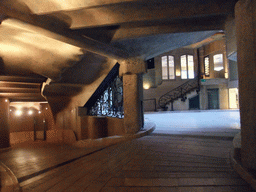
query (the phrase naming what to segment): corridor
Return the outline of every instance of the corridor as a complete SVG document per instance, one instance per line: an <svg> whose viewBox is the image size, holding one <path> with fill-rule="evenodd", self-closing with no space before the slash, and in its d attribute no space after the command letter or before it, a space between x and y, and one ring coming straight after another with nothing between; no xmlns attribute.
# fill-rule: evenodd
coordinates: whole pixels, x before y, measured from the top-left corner
<svg viewBox="0 0 256 192"><path fill-rule="evenodd" d="M79 148L74 145L69 145L51 144L43 142L37 142L18 146L1 151L0 156L1 161L12 170L19 182L22 192L28 192L33 191L38 192L49 191L76 191L127 192L159 191L163 192L167 191L176 192L223 192L247 192L254 191L232 168L230 162L230 152L233 145L231 136L234 132L224 132L232 129L230 125L218 129L214 126L221 124L219 116L218 121L213 121L210 123L215 130L215 136L212 136L213 132L205 132L206 135L167 134L168 132L164 134L159 131L162 126L157 127L155 131L150 135L124 142L104 148ZM237 112L232 111L228 112L216 112L220 115L227 120L227 115L237 120L228 120L229 123L238 123ZM179 123L186 122L198 113L186 114L186 115L187 119ZM213 118L216 111L212 111L206 115ZM197 128L201 129L205 123L197 123ZM173 115L174 116L184 114L180 112ZM239 130L239 127L234 127L233 130ZM150 114L146 114L146 118L149 118ZM155 113L155 118L159 115ZM173 121L177 120L177 116Z"/></svg>
<svg viewBox="0 0 256 192"><path fill-rule="evenodd" d="M190 137L164 135L150 135L141 138L126 142L103 149L88 150L67 146L54 145L48 146L47 144L40 146L17 148L1 152L1 159L14 173L18 178L23 192L36 191L36 192L45 191L86 191L91 192L96 191L109 192L118 191L133 192L154 191L189 192L197 191L218 192L246 192L253 191L250 186L235 173L230 164L229 157L232 146L232 140L209 139ZM30 154L37 154L36 159Z"/></svg>
<svg viewBox="0 0 256 192"><path fill-rule="evenodd" d="M229 160L229 153L232 146L232 141L226 141L220 140L166 136L147 136L145 137L109 147L78 159L62 166L57 167L37 176L31 178L20 183L23 192L30 191L67 191L86 191L90 192L95 191L109 192L118 191L162 191L184 192L201 191L207 191L218 192L222 191L229 192L246 192L253 191L231 168ZM48 163L51 163L51 156L49 156ZM60 150L55 149L57 154Z"/></svg>

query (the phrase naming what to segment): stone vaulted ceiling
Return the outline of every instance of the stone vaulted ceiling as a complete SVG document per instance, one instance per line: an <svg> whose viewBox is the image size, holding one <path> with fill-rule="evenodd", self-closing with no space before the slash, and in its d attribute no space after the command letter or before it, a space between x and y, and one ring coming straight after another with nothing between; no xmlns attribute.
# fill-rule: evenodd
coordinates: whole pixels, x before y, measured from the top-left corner
<svg viewBox="0 0 256 192"><path fill-rule="evenodd" d="M167 51L196 43L208 38L216 33L224 30L225 19L233 15L234 10L235 0L159 0L46 0L42 1L26 0L2 0L0 3L0 18L1 22L0 31L0 42L1 74L6 75L23 76L43 79L48 78L58 81L62 73L72 67L89 53L95 54L106 57L113 58L117 60L137 56L147 59Z"/></svg>

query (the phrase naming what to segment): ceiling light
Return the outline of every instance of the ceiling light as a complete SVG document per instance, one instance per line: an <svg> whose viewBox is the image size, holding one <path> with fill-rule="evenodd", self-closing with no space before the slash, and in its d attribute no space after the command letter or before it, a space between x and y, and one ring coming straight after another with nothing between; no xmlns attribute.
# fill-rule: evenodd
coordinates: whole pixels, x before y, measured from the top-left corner
<svg viewBox="0 0 256 192"><path fill-rule="evenodd" d="M32 109L31 111L30 109L28 112L29 115L32 115L33 113Z"/></svg>
<svg viewBox="0 0 256 192"><path fill-rule="evenodd" d="M22 111L21 110L17 110L15 113L16 116L21 116L22 115Z"/></svg>

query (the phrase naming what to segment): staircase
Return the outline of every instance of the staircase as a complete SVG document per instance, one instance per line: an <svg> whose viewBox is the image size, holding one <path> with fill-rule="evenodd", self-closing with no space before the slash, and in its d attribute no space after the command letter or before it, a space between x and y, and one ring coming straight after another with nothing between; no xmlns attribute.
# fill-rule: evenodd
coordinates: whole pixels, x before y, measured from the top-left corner
<svg viewBox="0 0 256 192"><path fill-rule="evenodd" d="M171 103L173 104L174 101L180 98L181 98L182 101L185 101L186 99L186 95L192 91L196 89L198 92L200 89L199 83L199 79L198 77L194 77L196 78L190 80L179 86L173 89L165 94L161 96L158 103L160 107L164 110L165 110L167 109L166 104L167 106L170 102Z"/></svg>

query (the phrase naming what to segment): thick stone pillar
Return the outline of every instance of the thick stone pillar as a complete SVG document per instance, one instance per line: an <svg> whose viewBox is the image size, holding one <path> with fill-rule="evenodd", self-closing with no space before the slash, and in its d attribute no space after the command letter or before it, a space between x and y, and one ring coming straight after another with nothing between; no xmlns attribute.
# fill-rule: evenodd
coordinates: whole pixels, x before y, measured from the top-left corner
<svg viewBox="0 0 256 192"><path fill-rule="evenodd" d="M140 96L140 89L141 79L139 75L137 74L125 74L123 77L123 96L124 118L124 122L125 130L126 134L133 134L139 131L142 126L142 109L141 111L142 106Z"/></svg>
<svg viewBox="0 0 256 192"><path fill-rule="evenodd" d="M239 99L240 105L241 127L241 157L242 163L245 168L252 169L256 170L256 45L256 4L256 0L240 0L236 5L235 13L236 19L237 50L238 69L239 79Z"/></svg>
<svg viewBox="0 0 256 192"><path fill-rule="evenodd" d="M125 61L126 62L121 63L121 70L123 73L123 96L124 118L124 123L125 133L128 134L134 134L140 130L143 126L144 121L143 108L143 82L142 73L145 72L145 62L142 60L138 58L134 58L130 59Z"/></svg>
<svg viewBox="0 0 256 192"><path fill-rule="evenodd" d="M5 148L10 146L10 142L9 133L10 135L9 128L9 121L8 123L9 115L9 100L5 98L0 98L0 148Z"/></svg>

